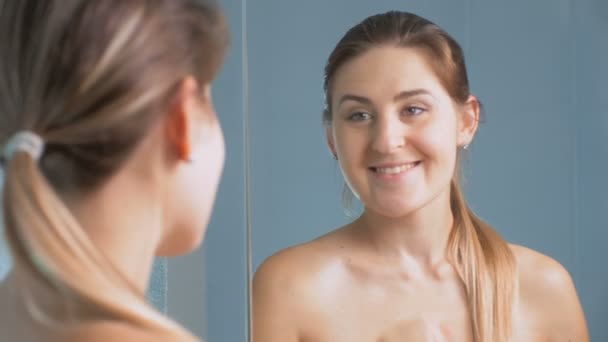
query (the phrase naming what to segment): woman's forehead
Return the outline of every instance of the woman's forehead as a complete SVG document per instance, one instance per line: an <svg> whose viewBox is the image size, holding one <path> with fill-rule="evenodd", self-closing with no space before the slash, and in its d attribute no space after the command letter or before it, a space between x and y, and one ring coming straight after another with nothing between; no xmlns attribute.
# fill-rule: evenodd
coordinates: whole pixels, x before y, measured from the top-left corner
<svg viewBox="0 0 608 342"><path fill-rule="evenodd" d="M347 62L337 70L332 87L334 100L345 94L365 96L381 95L386 96L393 96L403 92L423 89L432 94L445 92L437 76L427 61L427 55L418 49L389 46L383 46L373 48Z"/></svg>

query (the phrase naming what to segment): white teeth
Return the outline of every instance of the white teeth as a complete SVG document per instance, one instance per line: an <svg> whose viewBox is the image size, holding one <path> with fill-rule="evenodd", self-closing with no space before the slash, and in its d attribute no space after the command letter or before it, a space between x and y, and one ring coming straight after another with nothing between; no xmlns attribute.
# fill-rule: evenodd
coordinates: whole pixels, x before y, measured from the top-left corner
<svg viewBox="0 0 608 342"><path fill-rule="evenodd" d="M384 174L396 174L404 172L412 168L417 164L415 163L411 163L407 164L395 167L385 168L375 168L376 172Z"/></svg>

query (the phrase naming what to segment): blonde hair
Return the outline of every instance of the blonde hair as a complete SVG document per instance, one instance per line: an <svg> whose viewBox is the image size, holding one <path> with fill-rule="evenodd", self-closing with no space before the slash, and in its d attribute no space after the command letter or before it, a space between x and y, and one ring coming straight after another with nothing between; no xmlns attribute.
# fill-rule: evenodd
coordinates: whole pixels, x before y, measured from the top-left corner
<svg viewBox="0 0 608 342"><path fill-rule="evenodd" d="M506 242L492 227L476 216L467 204L459 184L459 168L456 167L450 186L450 203L454 218L454 225L449 237L447 257L456 269L465 286L468 298L475 342L504 342L511 336L513 312L517 289L516 265L514 255ZM457 42L437 25L412 13L392 11L368 17L353 27L344 35L330 55L325 70L325 78L326 108L323 114L323 120L326 125L330 125L332 121L331 104L331 86L337 70L347 62L376 46L387 45L416 48L427 57L427 60L444 87L456 103L465 104L470 94L463 52ZM348 197L342 201L349 202Z"/></svg>
<svg viewBox="0 0 608 342"><path fill-rule="evenodd" d="M118 320L185 340L193 338L190 334L147 304L145 297L92 242L62 200L61 196L69 192L87 193L101 186L127 159L137 143L165 110L183 79L191 75L201 84L211 82L223 59L228 37L225 21L214 2L189 0L107 0L99 1L77 0L0 0L0 143L17 132L27 130L40 135L47 145L39 163L28 153L21 152L4 161L5 177L3 208L7 239L15 265L35 281L65 300L65 312L57 318L27 293L26 283L22 289L31 315L47 324L63 326L90 322L99 319ZM73 307L86 308L91 317L74 317L70 313Z"/></svg>

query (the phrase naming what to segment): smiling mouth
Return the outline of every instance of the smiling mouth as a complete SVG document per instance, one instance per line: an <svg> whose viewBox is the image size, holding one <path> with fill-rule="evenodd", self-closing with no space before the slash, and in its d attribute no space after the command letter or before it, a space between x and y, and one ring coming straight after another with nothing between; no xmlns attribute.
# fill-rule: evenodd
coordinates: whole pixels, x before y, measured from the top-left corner
<svg viewBox="0 0 608 342"><path fill-rule="evenodd" d="M376 173L389 175L393 175L402 173L407 171L415 167L421 163L420 161L416 161L416 162L409 163L397 166L391 167L370 167L370 170Z"/></svg>

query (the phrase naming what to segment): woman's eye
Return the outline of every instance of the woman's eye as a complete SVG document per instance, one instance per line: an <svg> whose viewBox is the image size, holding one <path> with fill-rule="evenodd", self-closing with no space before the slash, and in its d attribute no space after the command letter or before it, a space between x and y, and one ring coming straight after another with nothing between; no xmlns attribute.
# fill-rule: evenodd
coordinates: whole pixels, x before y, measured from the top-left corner
<svg viewBox="0 0 608 342"><path fill-rule="evenodd" d="M405 108L405 114L409 116L416 116L422 114L425 110L425 109L418 107L414 106L410 106Z"/></svg>
<svg viewBox="0 0 608 342"><path fill-rule="evenodd" d="M349 114L348 120L353 121L363 121L368 120L372 117L371 116L369 113L363 112L356 112L350 115Z"/></svg>

